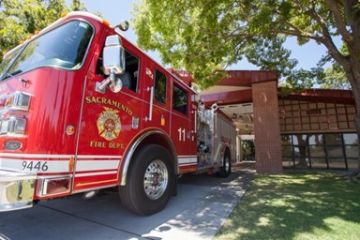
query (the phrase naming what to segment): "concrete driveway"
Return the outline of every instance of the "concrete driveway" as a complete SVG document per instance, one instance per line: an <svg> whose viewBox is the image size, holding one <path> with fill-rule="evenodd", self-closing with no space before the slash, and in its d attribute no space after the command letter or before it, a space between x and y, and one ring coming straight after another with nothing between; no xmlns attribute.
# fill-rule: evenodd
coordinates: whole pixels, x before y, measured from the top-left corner
<svg viewBox="0 0 360 240"><path fill-rule="evenodd" d="M122 208L116 190L107 190L90 200L83 200L79 194L65 199L43 202L30 209L12 212L0 213L0 239L22 240L27 239L68 239L92 239L96 240L105 239L211 239L216 233L233 208L240 199L253 176L253 171L237 171L228 178L224 179L208 176L186 176L180 179L179 183L178 196L172 198L166 208L161 212L151 216L145 217L135 215Z"/></svg>

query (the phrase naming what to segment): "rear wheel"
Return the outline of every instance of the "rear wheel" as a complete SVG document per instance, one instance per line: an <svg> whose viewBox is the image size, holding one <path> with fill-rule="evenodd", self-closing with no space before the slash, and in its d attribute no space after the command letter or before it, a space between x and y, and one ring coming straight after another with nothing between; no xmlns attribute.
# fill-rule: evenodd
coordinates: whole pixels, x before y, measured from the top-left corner
<svg viewBox="0 0 360 240"><path fill-rule="evenodd" d="M141 215L148 215L153 214L161 210L166 206L175 185L175 176L170 154L164 147L157 145L147 145L140 150L135 156L128 175L126 186L120 186L119 192L121 200L124 206L130 210Z"/></svg>
<svg viewBox="0 0 360 240"><path fill-rule="evenodd" d="M219 176L224 178L228 177L231 173L231 163L230 152L227 148L224 154L223 164L219 171Z"/></svg>

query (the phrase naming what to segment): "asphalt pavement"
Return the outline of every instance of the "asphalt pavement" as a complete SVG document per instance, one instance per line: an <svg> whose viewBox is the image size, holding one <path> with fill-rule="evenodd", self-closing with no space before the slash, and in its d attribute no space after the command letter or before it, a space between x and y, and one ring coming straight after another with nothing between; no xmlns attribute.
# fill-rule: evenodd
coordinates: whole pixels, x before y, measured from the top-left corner
<svg viewBox="0 0 360 240"><path fill-rule="evenodd" d="M240 201L243 194L253 177L254 172L250 170L236 170L229 178L223 179L205 175L184 176L179 180L178 195L172 198L164 210L151 216L139 216L131 213L121 206L118 194L115 190L108 190L101 192L95 197L89 200L83 200L80 194L63 199L41 202L30 209L10 212L0 213L0 240L7 239L16 240L37 239L65 240L76 239L98 240L107 239L152 239L156 240L165 239L211 239L217 232L236 204Z"/></svg>

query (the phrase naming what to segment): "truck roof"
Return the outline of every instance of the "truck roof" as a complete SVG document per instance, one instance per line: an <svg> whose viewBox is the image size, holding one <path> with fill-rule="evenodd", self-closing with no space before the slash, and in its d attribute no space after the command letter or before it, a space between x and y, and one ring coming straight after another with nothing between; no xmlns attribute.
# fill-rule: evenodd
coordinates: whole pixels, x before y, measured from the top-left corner
<svg viewBox="0 0 360 240"><path fill-rule="evenodd" d="M103 24L108 25L109 29L111 27L106 20L92 13L83 11L73 11L62 17L57 20L40 31L39 34L42 34L52 29L58 25L64 20L68 18L75 17L81 17L90 18ZM164 67L159 63L151 57L143 50L130 41L125 37L121 33L120 31L115 31L130 44L131 44L135 47L140 50L141 53L161 67L162 67L163 71L165 71L170 75L176 80L176 83L178 83L192 92L196 94L196 91L195 91L189 86L178 76L169 70ZM21 44L17 46L9 51L4 55L4 58L12 52L19 48L25 44L29 41L30 41L35 37L39 35L37 34L33 36L29 39L28 39Z"/></svg>
<svg viewBox="0 0 360 240"><path fill-rule="evenodd" d="M115 30L116 34L117 33L123 38L130 44L137 48L140 52L148 58L150 59L158 65L165 71L175 79L177 84L178 83L180 84L184 87L196 94L196 92L189 86L178 76L173 73L167 69L154 59L147 53L142 49L138 47L128 39L119 31ZM67 14L65 18L72 17L84 17L91 18L101 23L107 22L107 21L100 17L94 14L87 12L79 11L75 11L68 14ZM50 25L42 31L41 32L45 31L49 28L51 28L58 23L57 22L57 20L55 23ZM62 18L58 20L59 21L60 20L61 22ZM111 28L110 24L109 27Z"/></svg>

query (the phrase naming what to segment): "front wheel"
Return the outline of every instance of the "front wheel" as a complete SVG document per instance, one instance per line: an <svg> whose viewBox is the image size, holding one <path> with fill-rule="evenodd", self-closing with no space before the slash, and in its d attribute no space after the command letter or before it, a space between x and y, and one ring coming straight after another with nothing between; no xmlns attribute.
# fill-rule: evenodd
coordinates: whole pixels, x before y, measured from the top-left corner
<svg viewBox="0 0 360 240"><path fill-rule="evenodd" d="M170 196L173 191L175 180L175 176L174 169L169 152L164 147L157 145L148 145L144 147L135 155L129 172L126 186L120 186L119 192L121 201L125 207L134 212L141 215L149 215L158 212L164 208L169 200Z"/></svg>

